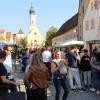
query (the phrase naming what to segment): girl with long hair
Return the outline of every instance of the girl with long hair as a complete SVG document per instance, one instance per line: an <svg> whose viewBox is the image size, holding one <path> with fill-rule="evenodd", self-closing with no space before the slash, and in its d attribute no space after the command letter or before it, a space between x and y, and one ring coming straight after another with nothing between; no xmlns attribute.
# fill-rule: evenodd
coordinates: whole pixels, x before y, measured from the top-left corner
<svg viewBox="0 0 100 100"><path fill-rule="evenodd" d="M28 72L24 78L24 82L27 88L26 90L27 94L27 99L30 100L34 100L32 99L37 100L45 100L45 90L48 86L48 81L49 75L48 74L48 70L44 64L43 63L41 57L37 51L36 53L34 53L31 60L30 67Z"/></svg>

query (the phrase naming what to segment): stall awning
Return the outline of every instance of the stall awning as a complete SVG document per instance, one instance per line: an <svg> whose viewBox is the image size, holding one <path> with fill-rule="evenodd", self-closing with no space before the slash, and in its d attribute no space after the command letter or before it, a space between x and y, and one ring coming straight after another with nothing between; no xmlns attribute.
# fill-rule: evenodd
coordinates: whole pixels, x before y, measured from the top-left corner
<svg viewBox="0 0 100 100"><path fill-rule="evenodd" d="M84 45L86 43L82 41L78 41L72 40L73 41L69 41L62 44L62 46L66 46L75 45Z"/></svg>

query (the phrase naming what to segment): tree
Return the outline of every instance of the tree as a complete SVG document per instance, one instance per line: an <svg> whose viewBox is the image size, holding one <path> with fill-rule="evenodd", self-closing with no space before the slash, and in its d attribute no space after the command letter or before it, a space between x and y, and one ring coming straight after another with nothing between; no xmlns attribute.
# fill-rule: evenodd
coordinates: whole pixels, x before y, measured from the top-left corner
<svg viewBox="0 0 100 100"><path fill-rule="evenodd" d="M27 38L20 38L20 39L16 41L17 46L18 45L21 45L25 48L27 45Z"/></svg>
<svg viewBox="0 0 100 100"><path fill-rule="evenodd" d="M51 46L52 44L52 39L56 36L57 28L56 29L53 25L52 28L51 26L46 34L46 43L45 43L47 46Z"/></svg>

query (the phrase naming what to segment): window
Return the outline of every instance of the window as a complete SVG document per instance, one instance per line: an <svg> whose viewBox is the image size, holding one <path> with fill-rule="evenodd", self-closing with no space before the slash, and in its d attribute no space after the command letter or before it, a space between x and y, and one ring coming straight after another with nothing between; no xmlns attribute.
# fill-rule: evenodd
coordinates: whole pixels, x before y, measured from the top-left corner
<svg viewBox="0 0 100 100"><path fill-rule="evenodd" d="M84 15L84 5L82 8L82 12Z"/></svg>
<svg viewBox="0 0 100 100"><path fill-rule="evenodd" d="M37 42L37 40L34 40L34 42Z"/></svg>
<svg viewBox="0 0 100 100"><path fill-rule="evenodd" d="M33 34L36 35L36 32Z"/></svg>
<svg viewBox="0 0 100 100"><path fill-rule="evenodd" d="M81 4L82 2L82 0L81 0Z"/></svg>
<svg viewBox="0 0 100 100"><path fill-rule="evenodd" d="M95 20L93 19L91 19L91 29L95 29Z"/></svg>
<svg viewBox="0 0 100 100"><path fill-rule="evenodd" d="M80 40L82 40L82 37L80 35Z"/></svg>
<svg viewBox="0 0 100 100"><path fill-rule="evenodd" d="M99 19L99 24L98 28L100 29L100 16Z"/></svg>
<svg viewBox="0 0 100 100"><path fill-rule="evenodd" d="M89 30L89 21L85 21L85 30Z"/></svg>
<svg viewBox="0 0 100 100"><path fill-rule="evenodd" d="M32 19L32 24L33 26L34 22Z"/></svg>
<svg viewBox="0 0 100 100"><path fill-rule="evenodd" d="M91 11L93 11L93 10L94 5L92 1L91 3Z"/></svg>
<svg viewBox="0 0 100 100"><path fill-rule="evenodd" d="M80 28L81 30L81 26L80 24Z"/></svg>

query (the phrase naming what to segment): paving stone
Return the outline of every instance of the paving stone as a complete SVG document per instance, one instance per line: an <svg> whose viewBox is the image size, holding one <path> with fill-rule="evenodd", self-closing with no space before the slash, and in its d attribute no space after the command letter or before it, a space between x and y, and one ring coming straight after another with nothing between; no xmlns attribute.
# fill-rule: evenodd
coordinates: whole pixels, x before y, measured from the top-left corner
<svg viewBox="0 0 100 100"><path fill-rule="evenodd" d="M89 91L89 90L87 91L82 92L78 91L70 91L68 96L67 100L100 100L100 95L96 95L95 93ZM48 87L47 92L48 100L55 100L55 89L52 82L51 81L49 88ZM21 71L16 71L16 73L14 73L15 76L18 81L22 81L23 77L24 77L24 73L19 72ZM25 86L23 85L21 85L21 91L25 91ZM63 94L63 89L62 91L61 89L60 100L62 100L62 98L61 98Z"/></svg>

